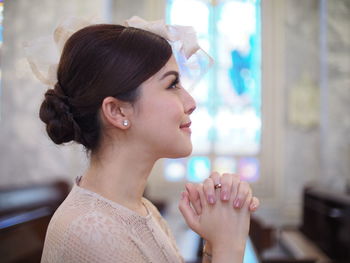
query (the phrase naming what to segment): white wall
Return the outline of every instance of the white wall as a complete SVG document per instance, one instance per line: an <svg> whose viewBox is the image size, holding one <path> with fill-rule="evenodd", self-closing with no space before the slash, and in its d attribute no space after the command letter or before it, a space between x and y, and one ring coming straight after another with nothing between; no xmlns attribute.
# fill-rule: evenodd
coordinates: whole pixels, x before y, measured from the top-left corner
<svg viewBox="0 0 350 263"><path fill-rule="evenodd" d="M4 2L4 41L1 56L2 83L1 88L0 157L0 186L11 185L19 185L50 180L59 177L69 180L79 174L84 162L84 154L80 147L58 147L50 141L45 133L43 124L38 117L39 106L43 98L44 93L47 88L35 79L31 73L24 56L23 42L51 34L54 28L63 17L71 15L86 16L101 16L104 11L104 1L88 0L79 0L75 1L65 0L58 1L48 0L36 0L30 1L22 0L10 1Z"/></svg>

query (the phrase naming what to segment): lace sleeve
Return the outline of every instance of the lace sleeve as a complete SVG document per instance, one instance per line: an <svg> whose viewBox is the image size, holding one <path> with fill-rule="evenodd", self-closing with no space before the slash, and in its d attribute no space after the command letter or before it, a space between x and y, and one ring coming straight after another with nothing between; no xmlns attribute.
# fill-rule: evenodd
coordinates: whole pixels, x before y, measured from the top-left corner
<svg viewBox="0 0 350 263"><path fill-rule="evenodd" d="M111 219L102 214L97 212L93 213L89 213L74 220L67 230L63 237L63 247L59 248L51 248L52 252L59 250L62 252L57 255L61 258L50 258L50 252L44 257L42 262L72 262L76 263L91 262L101 263L120 262L127 263L140 262L144 262L144 258L130 238L129 235L122 225L118 228L113 223Z"/></svg>

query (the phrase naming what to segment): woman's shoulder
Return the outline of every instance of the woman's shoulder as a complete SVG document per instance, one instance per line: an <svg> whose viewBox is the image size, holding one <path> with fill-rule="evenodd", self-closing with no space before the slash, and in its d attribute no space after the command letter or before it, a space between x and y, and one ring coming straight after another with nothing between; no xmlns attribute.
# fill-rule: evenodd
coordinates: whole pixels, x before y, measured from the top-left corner
<svg viewBox="0 0 350 263"><path fill-rule="evenodd" d="M73 184L72 190L64 201L55 212L51 223L57 223L66 225L70 227L74 226L76 224L84 225L85 223L91 226L95 224L108 225L112 225L116 228L120 224L122 224L127 215L121 211L117 206L101 197L97 194Z"/></svg>
<svg viewBox="0 0 350 263"><path fill-rule="evenodd" d="M128 229L123 222L123 218L114 215L105 204L99 203L99 200L73 187L70 193L66 199L55 212L48 226L43 254L43 259L49 259L56 258L59 260L52 260L52 262L62 262L62 258L71 259L77 256L81 256L79 251L85 251L84 255L88 254L92 257L102 257L102 255L117 255L121 249L128 250L130 246ZM50 260L43 260L43 262L51 262ZM94 262L100 262L97 260L91 260ZM111 248L119 248L113 250Z"/></svg>
<svg viewBox="0 0 350 263"><path fill-rule="evenodd" d="M89 225L85 228L94 228L94 225L99 226L97 225L120 232L125 231L126 233L130 232L130 228L131 228L151 219L151 215L159 220L161 216L157 208L147 199L142 199L149 212L148 217L142 217L135 212L112 201L105 198L98 194L74 184L71 191L65 200L56 211L52 218L49 226L52 228L59 228L71 231L75 229L80 229L80 226Z"/></svg>
<svg viewBox="0 0 350 263"><path fill-rule="evenodd" d="M74 184L73 187L65 200L61 204L55 212L50 221L47 231L46 238L54 240L61 241L72 235L80 235L78 234L86 235L85 231L89 231L94 225L99 224L103 227L108 223L108 217L107 212L102 209L99 209L95 199L81 191L80 192Z"/></svg>

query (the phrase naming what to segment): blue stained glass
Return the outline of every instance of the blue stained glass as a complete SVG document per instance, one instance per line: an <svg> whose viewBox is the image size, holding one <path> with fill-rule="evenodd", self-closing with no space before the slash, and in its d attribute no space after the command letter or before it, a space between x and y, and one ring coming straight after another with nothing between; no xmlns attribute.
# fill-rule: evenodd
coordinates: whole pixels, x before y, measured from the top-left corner
<svg viewBox="0 0 350 263"><path fill-rule="evenodd" d="M249 78L246 73L250 69L251 61L251 52L247 55L243 54L237 50L232 50L231 54L232 62L232 66L229 70L229 75L236 93L240 95L244 94L248 92L247 87L248 89L249 84L247 80Z"/></svg>
<svg viewBox="0 0 350 263"><path fill-rule="evenodd" d="M201 182L205 179L210 175L211 166L209 158L204 156L194 156L189 159L188 164L188 180L192 182Z"/></svg>
<svg viewBox="0 0 350 263"><path fill-rule="evenodd" d="M226 1L219 4L217 12L217 21L216 46L218 50L217 59L217 95L220 99L220 103L217 106L217 111L218 117L222 120L222 113L224 112L228 122L232 123L227 128L231 131L225 134L220 130L216 130L216 135L215 152L219 154L257 154L260 149L261 121L261 72L260 9L260 1L254 1L250 0L242 1L237 0L233 1ZM235 124L231 122L240 122Z"/></svg>

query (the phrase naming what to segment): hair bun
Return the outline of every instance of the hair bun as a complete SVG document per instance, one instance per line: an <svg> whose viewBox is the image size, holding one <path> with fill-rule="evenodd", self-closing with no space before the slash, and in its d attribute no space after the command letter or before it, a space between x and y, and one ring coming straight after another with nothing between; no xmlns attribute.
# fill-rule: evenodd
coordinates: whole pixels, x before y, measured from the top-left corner
<svg viewBox="0 0 350 263"><path fill-rule="evenodd" d="M74 140L75 140L76 136L80 131L79 127L74 120L73 116L70 110L70 106L68 104L68 99L62 92L62 90L58 84L56 84L54 89L49 89L45 94L45 98L41 105L40 110L39 116L42 121L46 124L46 130L49 136L56 144L60 144Z"/></svg>

